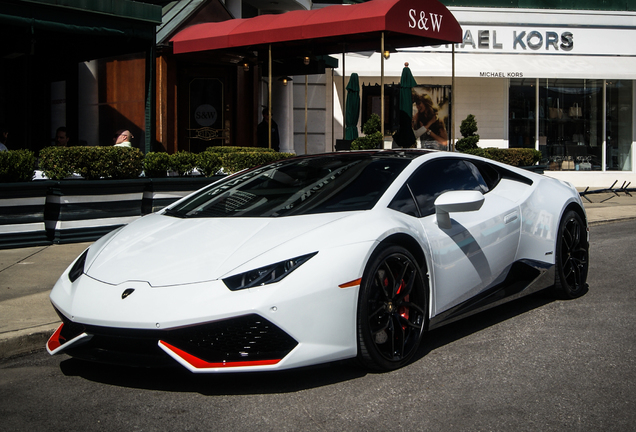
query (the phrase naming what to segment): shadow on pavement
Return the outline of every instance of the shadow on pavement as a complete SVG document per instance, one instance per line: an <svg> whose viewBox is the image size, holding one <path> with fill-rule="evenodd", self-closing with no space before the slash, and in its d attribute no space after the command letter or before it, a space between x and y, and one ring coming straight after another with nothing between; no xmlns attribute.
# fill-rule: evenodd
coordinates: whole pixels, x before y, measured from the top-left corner
<svg viewBox="0 0 636 432"><path fill-rule="evenodd" d="M78 376L91 381L125 387L174 392L194 392L209 396L287 393L315 388L365 377L369 372L360 367L354 360L350 360L285 371L212 374L193 374L178 365L172 368L149 369L99 364L70 358L60 363L61 371L67 376ZM539 293L511 302L432 331L426 335L423 343L414 361L418 361L430 352L472 334L552 302L554 298L544 293Z"/></svg>
<svg viewBox="0 0 636 432"><path fill-rule="evenodd" d="M544 306L556 300L556 298L547 290L536 293L510 302L433 330L426 334L415 361L419 360L434 350L495 325L530 311Z"/></svg>

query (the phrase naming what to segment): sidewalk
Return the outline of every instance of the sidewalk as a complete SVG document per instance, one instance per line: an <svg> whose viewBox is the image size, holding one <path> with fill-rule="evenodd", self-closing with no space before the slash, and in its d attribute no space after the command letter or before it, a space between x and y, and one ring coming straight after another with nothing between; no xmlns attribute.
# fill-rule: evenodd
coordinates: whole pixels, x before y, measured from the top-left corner
<svg viewBox="0 0 636 432"><path fill-rule="evenodd" d="M82 251L92 243L76 243L72 244L0 250L0 359L44 349L45 343L57 327L60 321L52 307L48 297L51 289L61 274ZM618 196L610 193L588 195L590 202L583 198L590 225L636 218L636 196L630 197L623 193Z"/></svg>

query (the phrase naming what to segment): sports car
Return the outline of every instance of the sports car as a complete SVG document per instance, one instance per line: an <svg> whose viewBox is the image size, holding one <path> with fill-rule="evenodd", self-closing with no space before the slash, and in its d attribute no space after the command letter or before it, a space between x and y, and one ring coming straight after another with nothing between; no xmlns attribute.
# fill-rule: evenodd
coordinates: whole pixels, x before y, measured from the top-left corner
<svg viewBox="0 0 636 432"><path fill-rule="evenodd" d="M427 331L545 288L565 299L575 298L587 292L589 234L584 207L574 186L519 168L462 153L398 149L311 155L283 160L228 176L156 212L107 234L84 251L63 273L49 296L63 323L46 344L49 354L64 353L83 360L145 366L181 365L193 372L226 372L280 370L357 357L362 367L383 371L399 368L412 361Z"/></svg>

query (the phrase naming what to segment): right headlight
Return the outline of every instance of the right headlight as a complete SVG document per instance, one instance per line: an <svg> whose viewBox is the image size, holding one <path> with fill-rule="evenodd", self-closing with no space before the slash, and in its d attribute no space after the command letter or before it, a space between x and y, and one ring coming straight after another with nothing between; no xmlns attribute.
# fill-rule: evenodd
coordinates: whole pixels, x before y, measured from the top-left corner
<svg viewBox="0 0 636 432"><path fill-rule="evenodd" d="M82 253L82 254L76 261L70 270L68 274L69 280L73 282L78 279L80 275L84 272L84 268L86 260L88 253L88 249Z"/></svg>
<svg viewBox="0 0 636 432"><path fill-rule="evenodd" d="M257 286L261 286L277 282L281 280L287 276L301 265L317 254L317 252L316 252L290 259L252 270L223 279L223 281L228 288L233 291L249 288Z"/></svg>

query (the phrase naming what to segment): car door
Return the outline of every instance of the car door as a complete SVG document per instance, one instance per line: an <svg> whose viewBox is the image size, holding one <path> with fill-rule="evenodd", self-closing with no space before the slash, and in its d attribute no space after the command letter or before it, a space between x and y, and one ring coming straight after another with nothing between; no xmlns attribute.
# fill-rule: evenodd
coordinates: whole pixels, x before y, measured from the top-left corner
<svg viewBox="0 0 636 432"><path fill-rule="evenodd" d="M518 206L512 201L492 191L493 181L486 182L479 168L472 162L458 158L441 158L427 162L415 172L407 182L408 189L416 204L416 209L423 231L424 241L429 244L432 264L429 273L433 288L432 296L433 316L462 303L504 280L517 252L521 222ZM446 191L475 190L484 193L484 203L478 211L450 213L452 224L450 229L439 228L435 214L434 200Z"/></svg>

